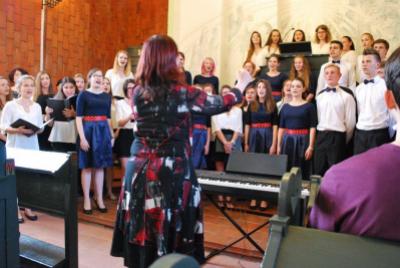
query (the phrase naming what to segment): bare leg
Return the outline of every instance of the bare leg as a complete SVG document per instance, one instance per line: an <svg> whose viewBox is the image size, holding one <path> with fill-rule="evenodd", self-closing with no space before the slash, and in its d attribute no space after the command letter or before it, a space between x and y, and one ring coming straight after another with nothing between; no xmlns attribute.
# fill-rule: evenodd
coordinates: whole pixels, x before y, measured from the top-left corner
<svg viewBox="0 0 400 268"><path fill-rule="evenodd" d="M216 161L215 164L216 171L224 171L224 162L222 161ZM217 203L219 207L224 207L224 196L222 195L218 195L218 203Z"/></svg>
<svg viewBox="0 0 400 268"><path fill-rule="evenodd" d="M106 208L105 207L103 199L103 193L104 175L104 169L102 168L97 168L99 169L95 169L95 191L96 201L100 209Z"/></svg>
<svg viewBox="0 0 400 268"><path fill-rule="evenodd" d="M108 197L112 200L115 200L116 198L112 191L112 182L114 177L113 168L114 167L109 167L107 168L106 169L106 173L105 175L106 179L107 193Z"/></svg>
<svg viewBox="0 0 400 268"><path fill-rule="evenodd" d="M92 169L90 168L84 168L86 169L82 169L81 176L81 181L83 193L84 201L84 208L85 210L89 210L91 209L90 194L90 187L91 183Z"/></svg>

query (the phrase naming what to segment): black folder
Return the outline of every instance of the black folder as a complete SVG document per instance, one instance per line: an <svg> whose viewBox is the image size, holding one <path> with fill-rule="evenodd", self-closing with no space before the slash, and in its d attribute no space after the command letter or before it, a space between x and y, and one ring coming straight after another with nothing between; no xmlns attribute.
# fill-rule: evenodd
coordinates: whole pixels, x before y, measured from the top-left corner
<svg viewBox="0 0 400 268"><path fill-rule="evenodd" d="M70 109L73 108L76 110L76 103L77 97L76 95L64 100L59 99L49 98L47 101L47 106L53 109L53 113L51 113L51 118L54 118L55 121L68 121L71 119L66 118L63 113L63 110L66 108Z"/></svg>
<svg viewBox="0 0 400 268"><path fill-rule="evenodd" d="M28 121L25 120L20 118L13 122L10 126L13 128L18 128L22 126L23 126L27 129L30 129L35 133L39 131L52 121L52 119L51 119L48 121L47 121L40 126L37 126Z"/></svg>

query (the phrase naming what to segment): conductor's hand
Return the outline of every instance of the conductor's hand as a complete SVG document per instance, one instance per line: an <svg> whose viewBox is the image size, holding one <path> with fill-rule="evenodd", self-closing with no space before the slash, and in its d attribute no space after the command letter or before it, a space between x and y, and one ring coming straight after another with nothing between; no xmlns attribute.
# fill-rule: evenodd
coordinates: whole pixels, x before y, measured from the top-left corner
<svg viewBox="0 0 400 268"><path fill-rule="evenodd" d="M83 139L81 139L80 142L80 146L82 150L86 152L88 151L90 147L89 144L85 138Z"/></svg>

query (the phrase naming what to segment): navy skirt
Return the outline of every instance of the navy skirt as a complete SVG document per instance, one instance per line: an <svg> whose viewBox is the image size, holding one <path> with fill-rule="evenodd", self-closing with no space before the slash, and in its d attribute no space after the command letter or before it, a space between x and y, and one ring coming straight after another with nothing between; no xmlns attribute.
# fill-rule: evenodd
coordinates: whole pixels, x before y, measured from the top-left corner
<svg viewBox="0 0 400 268"><path fill-rule="evenodd" d="M302 172L303 180L309 180L310 173L311 167L311 161L305 160L305 152L309 145L309 134L302 135L296 134L289 134L285 133L283 136L282 147L281 154L286 154L288 157L288 170L292 167L300 167Z"/></svg>
<svg viewBox="0 0 400 268"><path fill-rule="evenodd" d="M112 156L111 135L107 120L103 121L83 121L83 127L85 136L88 142L90 147L87 152L83 151L79 145L79 151L78 155L79 161L79 169L90 168L100 168L111 167L113 163ZM78 144L80 144L80 140L78 140Z"/></svg>
<svg viewBox="0 0 400 268"><path fill-rule="evenodd" d="M261 153L265 153L269 154L269 150L272 144L273 136L273 134L272 127L262 128L252 128L251 126L249 136L249 150L250 152Z"/></svg>
<svg viewBox="0 0 400 268"><path fill-rule="evenodd" d="M193 129L192 148L192 159L193 165L195 169L205 169L207 166L206 159L204 153L204 148L206 144L207 140L207 129L201 129L195 128Z"/></svg>

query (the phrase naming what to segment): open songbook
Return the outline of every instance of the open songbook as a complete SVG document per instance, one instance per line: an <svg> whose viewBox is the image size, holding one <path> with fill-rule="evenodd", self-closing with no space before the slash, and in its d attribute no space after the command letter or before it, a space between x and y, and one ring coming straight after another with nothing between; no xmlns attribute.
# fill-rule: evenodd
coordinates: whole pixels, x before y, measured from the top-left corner
<svg viewBox="0 0 400 268"><path fill-rule="evenodd" d="M41 125L39 126L35 125L30 122L20 118L13 122L10 126L14 128L18 128L22 126L23 126L27 129L30 129L35 133L41 130L42 129L52 121L54 120L52 119L51 119L45 122Z"/></svg>
<svg viewBox="0 0 400 268"><path fill-rule="evenodd" d="M72 109L76 110L76 105L77 95L76 95L64 100L49 98L47 101L47 106L53 109L53 111L51 114L51 118L52 118L56 121L66 121L71 120L64 116L63 112L65 108L69 109L74 108Z"/></svg>

